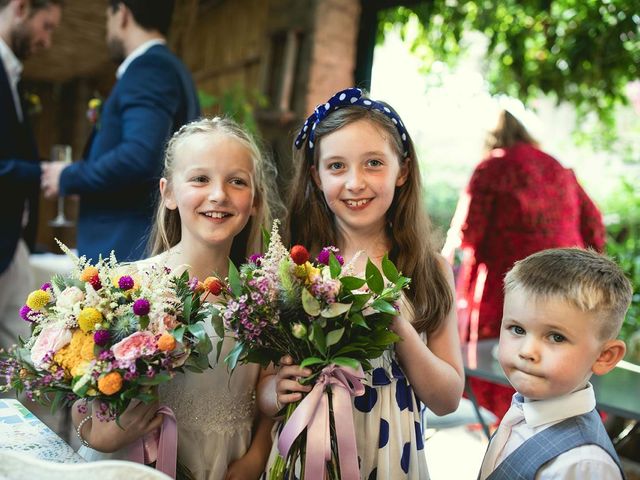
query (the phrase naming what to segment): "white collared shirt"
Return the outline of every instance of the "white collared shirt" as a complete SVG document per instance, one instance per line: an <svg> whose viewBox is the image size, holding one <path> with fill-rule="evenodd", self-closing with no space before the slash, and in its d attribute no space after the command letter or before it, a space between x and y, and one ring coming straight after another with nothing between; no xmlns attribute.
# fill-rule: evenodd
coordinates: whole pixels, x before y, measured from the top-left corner
<svg viewBox="0 0 640 480"><path fill-rule="evenodd" d="M142 44L132 51L120 65L116 72L116 78L119 79L122 77L129 66L135 59L144 54L148 50L152 47L156 45L163 45L167 42L163 39L152 39Z"/></svg>
<svg viewBox="0 0 640 480"><path fill-rule="evenodd" d="M19 121L23 122L23 113L19 94L17 86L23 69L23 65L2 38L0 38L0 59L2 62L7 75L12 94L17 115Z"/></svg>
<svg viewBox="0 0 640 480"><path fill-rule="evenodd" d="M585 414L594 409L596 405L595 394L590 382L586 388L563 396L547 400L517 402L515 395L510 409L519 409L522 413L522 418L511 427L511 431L503 449L495 460L496 467L527 440L536 434L570 417ZM535 480L582 480L586 479L617 480L622 478L618 466L608 453L598 446L594 445L583 445L561 454L539 470ZM483 463L491 462L495 454L492 450L490 444ZM488 474L480 478L484 480Z"/></svg>

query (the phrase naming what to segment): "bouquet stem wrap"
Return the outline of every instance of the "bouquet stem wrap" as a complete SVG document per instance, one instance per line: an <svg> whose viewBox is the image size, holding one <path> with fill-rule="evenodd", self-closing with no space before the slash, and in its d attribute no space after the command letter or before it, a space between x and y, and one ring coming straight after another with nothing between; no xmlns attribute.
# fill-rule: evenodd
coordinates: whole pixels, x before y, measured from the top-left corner
<svg viewBox="0 0 640 480"><path fill-rule="evenodd" d="M130 448L129 456L129 460L139 463L146 464L156 462L155 469L160 471L173 478L176 478L177 453L177 424L175 416L172 410L166 406L162 406L157 413L161 413L164 417L162 425L160 428L146 435L132 444Z"/></svg>
<svg viewBox="0 0 640 480"><path fill-rule="evenodd" d="M324 480L326 463L331 460L330 413L334 416L341 479L346 480L356 480L360 478L352 410L352 397L362 396L365 390L361 380L365 377L362 368L354 369L333 364L323 368L314 387L300 403L285 425L279 437L278 448L282 457L286 458L296 438L307 428L305 464L305 479L310 480ZM330 412L327 386L331 386L333 412Z"/></svg>

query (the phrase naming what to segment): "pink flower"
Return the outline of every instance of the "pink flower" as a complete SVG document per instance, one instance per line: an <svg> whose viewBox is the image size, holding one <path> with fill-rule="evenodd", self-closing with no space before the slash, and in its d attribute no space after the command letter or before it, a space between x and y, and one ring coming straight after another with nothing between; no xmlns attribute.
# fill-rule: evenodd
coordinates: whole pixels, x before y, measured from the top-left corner
<svg viewBox="0 0 640 480"><path fill-rule="evenodd" d="M58 325L50 325L42 329L31 349L31 360L36 368L48 368L48 362L45 362L45 358L50 351L56 352L71 342L72 334L70 330Z"/></svg>
<svg viewBox="0 0 640 480"><path fill-rule="evenodd" d="M141 356L150 355L156 352L157 348L157 343L155 337L151 332L145 331L136 332L112 346L112 351L116 360L123 362L132 362L141 357Z"/></svg>

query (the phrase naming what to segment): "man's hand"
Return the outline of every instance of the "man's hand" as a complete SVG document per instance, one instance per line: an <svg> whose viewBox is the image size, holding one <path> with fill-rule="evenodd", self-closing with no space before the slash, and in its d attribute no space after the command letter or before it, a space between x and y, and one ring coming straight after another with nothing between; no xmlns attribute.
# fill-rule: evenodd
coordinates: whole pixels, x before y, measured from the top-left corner
<svg viewBox="0 0 640 480"><path fill-rule="evenodd" d="M46 198L53 198L59 196L59 183L62 170L67 167L70 163L59 161L49 162L41 163L42 172L41 181L41 186L43 193Z"/></svg>

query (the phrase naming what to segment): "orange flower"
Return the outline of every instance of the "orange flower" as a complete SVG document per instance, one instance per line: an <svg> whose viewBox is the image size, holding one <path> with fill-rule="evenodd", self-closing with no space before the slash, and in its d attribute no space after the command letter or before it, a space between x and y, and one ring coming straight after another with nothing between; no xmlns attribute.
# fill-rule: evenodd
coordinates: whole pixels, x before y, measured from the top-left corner
<svg viewBox="0 0 640 480"><path fill-rule="evenodd" d="M176 346L176 341L174 337L170 334L165 331L160 337L157 342L157 346L160 351L172 351Z"/></svg>
<svg viewBox="0 0 640 480"><path fill-rule="evenodd" d="M87 282L98 276L99 272L99 271L96 267L92 266L87 266L82 272L80 276L80 280L83 281Z"/></svg>
<svg viewBox="0 0 640 480"><path fill-rule="evenodd" d="M98 380L98 388L103 394L107 395L111 395L116 393L121 390L123 384L123 380L121 375L117 372L113 371L105 375Z"/></svg>
<svg viewBox="0 0 640 480"><path fill-rule="evenodd" d="M205 279L204 284L205 290L217 296L221 293L223 286L222 282L218 278L209 276Z"/></svg>

